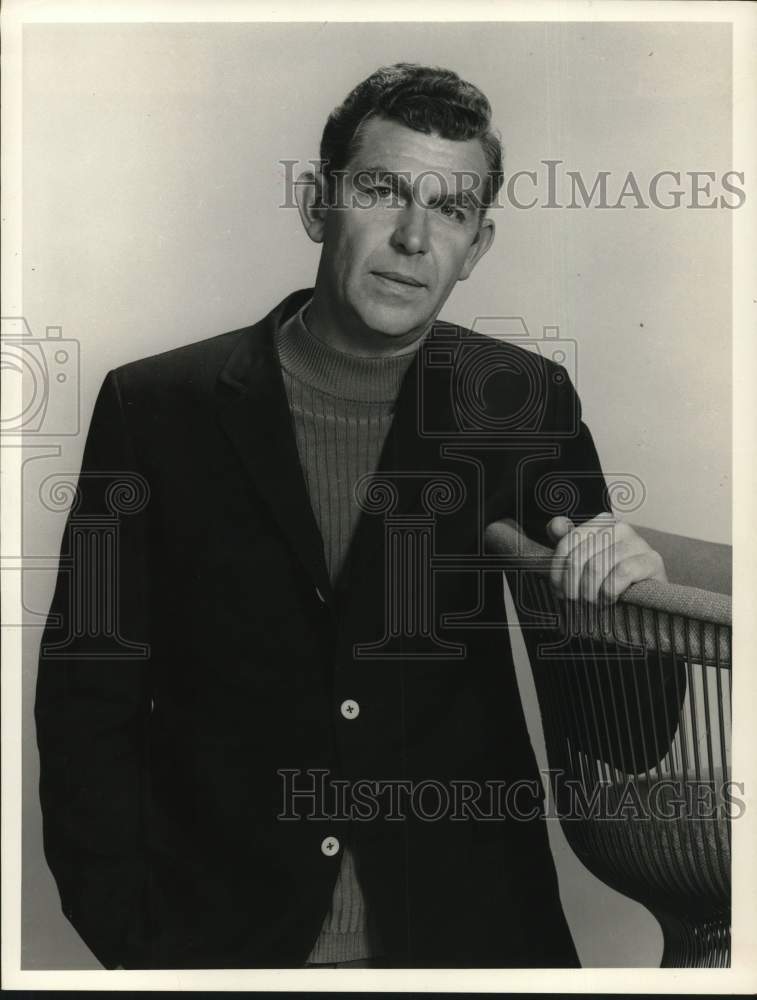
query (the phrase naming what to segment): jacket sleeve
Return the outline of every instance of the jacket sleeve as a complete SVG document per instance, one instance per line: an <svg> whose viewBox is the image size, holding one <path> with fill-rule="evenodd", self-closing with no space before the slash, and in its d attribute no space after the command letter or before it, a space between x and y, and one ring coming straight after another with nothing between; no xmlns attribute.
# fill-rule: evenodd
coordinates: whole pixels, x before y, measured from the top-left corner
<svg viewBox="0 0 757 1000"><path fill-rule="evenodd" d="M605 479L591 432L583 420L580 400L565 369L551 363L547 379L549 390L549 401L539 437L535 439L534 458L526 457L519 466L516 515L526 535L544 545L553 546L547 532L547 523L558 515L568 516L577 525L612 509Z"/></svg>
<svg viewBox="0 0 757 1000"><path fill-rule="evenodd" d="M40 791L45 855L58 887L63 911L102 965L111 968L128 963L132 952L141 948L144 931L143 896L146 879L143 827L148 775L147 734L151 702L149 675L149 635L146 610L147 566L145 531L148 488L138 472L124 420L116 375L110 372L100 390L88 434L75 498L64 529L57 583L41 645L35 703L35 718L40 761Z"/></svg>
<svg viewBox="0 0 757 1000"><path fill-rule="evenodd" d="M567 745L630 774L657 765L666 754L676 730L686 688L685 665L669 656L617 654L607 643L560 634L555 630L527 627L523 632L533 668L545 720L545 732L553 764L567 752ZM607 486L591 433L583 421L580 400L566 372L562 369L553 372L554 400L547 417L555 434L552 454L524 464L518 500L520 525L526 534L542 544L553 548L546 529L551 518L563 514L579 525L603 512L613 511ZM542 655L546 647L558 641L560 654ZM520 608L521 619L528 616L529 608Z"/></svg>

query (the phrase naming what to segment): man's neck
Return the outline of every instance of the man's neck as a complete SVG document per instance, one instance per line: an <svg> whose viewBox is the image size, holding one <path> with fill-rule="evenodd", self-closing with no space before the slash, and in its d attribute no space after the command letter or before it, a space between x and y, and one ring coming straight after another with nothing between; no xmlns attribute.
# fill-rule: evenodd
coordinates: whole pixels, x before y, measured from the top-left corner
<svg viewBox="0 0 757 1000"><path fill-rule="evenodd" d="M396 400L404 378L416 356L416 352L405 352L401 354L373 356L362 356L340 351L316 337L305 324L306 302L276 330L275 343L283 371L299 385L334 398L346 406L357 404L374 404L381 407ZM318 405L323 409L323 401Z"/></svg>

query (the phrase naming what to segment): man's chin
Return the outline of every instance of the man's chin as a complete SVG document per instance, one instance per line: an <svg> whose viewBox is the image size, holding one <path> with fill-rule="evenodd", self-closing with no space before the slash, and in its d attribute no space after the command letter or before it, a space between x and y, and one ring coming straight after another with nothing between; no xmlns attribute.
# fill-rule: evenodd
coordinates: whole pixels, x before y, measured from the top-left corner
<svg viewBox="0 0 757 1000"><path fill-rule="evenodd" d="M393 307L389 308L368 309L362 311L362 319L365 324L377 337L384 338L389 341L408 342L421 336L431 321L433 317L425 314L419 314L417 310Z"/></svg>

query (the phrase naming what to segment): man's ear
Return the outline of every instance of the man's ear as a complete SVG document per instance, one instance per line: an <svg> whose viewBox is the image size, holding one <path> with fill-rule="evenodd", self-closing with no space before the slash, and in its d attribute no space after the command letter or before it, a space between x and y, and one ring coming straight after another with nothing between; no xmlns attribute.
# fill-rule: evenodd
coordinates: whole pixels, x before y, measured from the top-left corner
<svg viewBox="0 0 757 1000"><path fill-rule="evenodd" d="M303 225L310 239L317 243L323 242L326 216L328 203L326 179L320 170L305 172L298 177L295 186L295 195L300 216Z"/></svg>
<svg viewBox="0 0 757 1000"><path fill-rule="evenodd" d="M464 280L468 278L479 259L487 252L493 241L495 233L495 226L494 221L488 218L484 218L480 224L477 233L470 246L464 263L459 276L458 280Z"/></svg>

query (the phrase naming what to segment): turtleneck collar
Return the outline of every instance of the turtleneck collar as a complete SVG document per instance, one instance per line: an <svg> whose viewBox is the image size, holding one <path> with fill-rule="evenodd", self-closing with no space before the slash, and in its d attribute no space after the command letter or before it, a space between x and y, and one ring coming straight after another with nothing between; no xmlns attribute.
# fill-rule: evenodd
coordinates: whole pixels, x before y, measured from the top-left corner
<svg viewBox="0 0 757 1000"><path fill-rule="evenodd" d="M314 336L306 325L305 314L310 302L308 301L275 332L275 343L282 366L289 374L321 392L346 400L366 402L391 402L396 399L404 376L415 357L415 351L393 356L357 356L337 350Z"/></svg>

